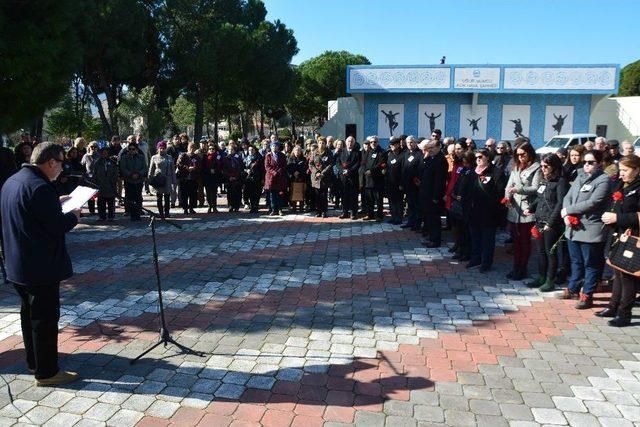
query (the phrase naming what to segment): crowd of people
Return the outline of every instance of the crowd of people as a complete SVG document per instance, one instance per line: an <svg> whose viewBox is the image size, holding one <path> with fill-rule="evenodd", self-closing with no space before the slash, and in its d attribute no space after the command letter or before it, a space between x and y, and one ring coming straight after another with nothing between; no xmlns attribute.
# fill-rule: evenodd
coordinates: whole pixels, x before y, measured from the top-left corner
<svg viewBox="0 0 640 427"><path fill-rule="evenodd" d="M522 136L513 142L488 139L480 149L471 138L443 138L438 128L426 139L409 135L391 138L388 149L383 149L377 136L369 136L360 144L351 136L343 141L317 135L316 139L280 142L275 135L258 143L245 140L218 143L205 138L197 144L184 133L156 144L154 150L138 136L131 135L123 142L115 135L108 144L87 143L80 137L66 152L62 173L55 184L59 194L67 194L83 180L99 189L97 200L90 203L89 212L97 213L99 221L114 219L117 202L124 189L124 207L132 221L140 221L143 191L155 193L158 213L165 218L171 216L170 208L179 206L186 215L195 214L198 207L207 207L210 214L218 212L217 197L226 192L229 212L259 212L263 195L270 215L307 212L326 219L330 203L341 212L340 219L384 220L384 198L388 201L389 221L425 235L424 245L431 248L442 247L442 228L450 229L453 241L449 248L456 260L466 263L466 268L487 272L492 268L497 230L507 228L514 264L506 278L527 281L528 285L547 292L564 285L560 298L577 299L577 309L591 308L597 284L613 282L611 305L599 315L614 317L612 325L628 325L638 279L605 267L606 252L615 236L630 228L637 236L640 158L634 155L632 143L601 138L539 157L528 139ZM28 160L33 147L25 142L15 148L16 167ZM530 278L528 268L533 250L537 256L537 277ZM622 204L612 200L612 194L622 194Z"/></svg>

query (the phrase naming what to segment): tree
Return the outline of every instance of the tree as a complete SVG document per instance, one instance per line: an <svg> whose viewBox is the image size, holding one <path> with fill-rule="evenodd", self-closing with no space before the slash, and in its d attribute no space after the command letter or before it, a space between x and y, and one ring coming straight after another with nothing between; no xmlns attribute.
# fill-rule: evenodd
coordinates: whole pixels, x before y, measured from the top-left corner
<svg viewBox="0 0 640 427"><path fill-rule="evenodd" d="M47 116L45 120L47 132L55 137L63 137L82 136L88 140L100 139L102 133L100 120L93 117L89 113L76 109L76 99L68 92L59 103Z"/></svg>
<svg viewBox="0 0 640 427"><path fill-rule="evenodd" d="M42 0L37 2L16 0L5 0L0 3L0 133L7 133L15 130L32 120L43 115L46 109L56 103L69 87L70 78L80 63L82 50L75 28L82 10L82 3L71 0Z"/></svg>
<svg viewBox="0 0 640 427"><path fill-rule="evenodd" d="M139 118L143 118L143 124L141 133L146 141L152 142L160 139L165 128L163 113L158 107L155 91L153 87L148 86L140 90L133 89L126 94L120 104L117 111L118 116L123 119L128 123L133 124L134 119Z"/></svg>
<svg viewBox="0 0 640 427"><path fill-rule="evenodd" d="M348 65L370 64L369 60L364 56L343 51L327 51L298 65L299 81L298 89L290 106L293 116L307 117L312 116L318 120L318 126L322 125L323 120L326 115L327 101L346 96L346 69Z"/></svg>
<svg viewBox="0 0 640 427"><path fill-rule="evenodd" d="M622 69L620 75L619 96L640 96L640 60L629 64Z"/></svg>
<svg viewBox="0 0 640 427"><path fill-rule="evenodd" d="M134 88L141 88L154 83L157 78L160 58L159 41L154 18L154 9L148 5L153 2L141 0L85 0L87 10L84 17L84 25L80 28L81 38L84 44L84 52L81 76L93 100L107 134L112 135L119 133L116 111L121 101L125 87ZM101 94L106 98L106 111L100 98Z"/></svg>
<svg viewBox="0 0 640 427"><path fill-rule="evenodd" d="M195 104L184 96L185 95L180 95L173 103L170 107L172 120L176 125L184 130L189 126L194 124L195 118Z"/></svg>

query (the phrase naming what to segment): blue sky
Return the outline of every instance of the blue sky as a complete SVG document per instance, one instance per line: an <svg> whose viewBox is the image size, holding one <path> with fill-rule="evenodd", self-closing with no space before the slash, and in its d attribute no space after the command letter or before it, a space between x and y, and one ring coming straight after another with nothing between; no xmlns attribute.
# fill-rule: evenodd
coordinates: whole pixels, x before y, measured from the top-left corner
<svg viewBox="0 0 640 427"><path fill-rule="evenodd" d="M437 64L442 55L447 55L447 63L456 64L537 64L542 63L561 64L614 63L622 66L640 59L640 34L638 20L640 13L640 0L425 0L265 0L269 20L279 19L294 30L300 52L292 61L296 64L328 50L345 50L367 56L373 64Z"/></svg>

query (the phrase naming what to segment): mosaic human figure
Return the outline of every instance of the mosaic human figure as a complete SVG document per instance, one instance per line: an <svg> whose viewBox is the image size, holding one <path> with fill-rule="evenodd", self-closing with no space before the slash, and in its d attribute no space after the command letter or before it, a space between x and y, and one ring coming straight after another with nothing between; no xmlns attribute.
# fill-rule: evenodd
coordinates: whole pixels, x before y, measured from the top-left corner
<svg viewBox="0 0 640 427"><path fill-rule="evenodd" d="M424 112L424 115L428 118L429 122L430 132L433 132L436 126L435 120L440 117L442 113L440 113L436 116L434 113L428 114L426 113L428 112Z"/></svg>
<svg viewBox="0 0 640 427"><path fill-rule="evenodd" d="M557 133L559 135L564 124L565 119L567 118L568 114L564 115L563 117L561 113L558 117L555 113L553 115L556 120L556 122L552 127Z"/></svg>
<svg viewBox="0 0 640 427"><path fill-rule="evenodd" d="M481 117L477 119L471 119L467 118L468 123L469 121L469 126L471 126L472 130L472 135L475 135L475 131L479 131L478 122L483 118Z"/></svg>
<svg viewBox="0 0 640 427"><path fill-rule="evenodd" d="M392 110L391 111L390 109L388 113L383 110L380 111L385 115L385 120L388 124L389 128L390 136L393 136L393 131L398 127L398 123L395 119L398 114L399 116L399 112L394 114Z"/></svg>
<svg viewBox="0 0 640 427"><path fill-rule="evenodd" d="M516 137L521 137L525 136L522 133L523 129L521 121L522 120L518 118L516 119L508 120L511 121L513 124L514 122L514 131L513 131Z"/></svg>

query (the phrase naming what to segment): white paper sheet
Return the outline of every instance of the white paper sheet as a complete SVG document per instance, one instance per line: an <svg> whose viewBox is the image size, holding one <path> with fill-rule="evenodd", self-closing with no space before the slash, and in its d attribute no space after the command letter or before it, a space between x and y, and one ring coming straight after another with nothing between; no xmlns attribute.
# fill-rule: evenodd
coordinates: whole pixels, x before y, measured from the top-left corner
<svg viewBox="0 0 640 427"><path fill-rule="evenodd" d="M82 208L94 195L98 193L98 190L96 189L84 186L78 186L69 196L71 197L62 203L62 209L63 213L67 213L73 210Z"/></svg>

